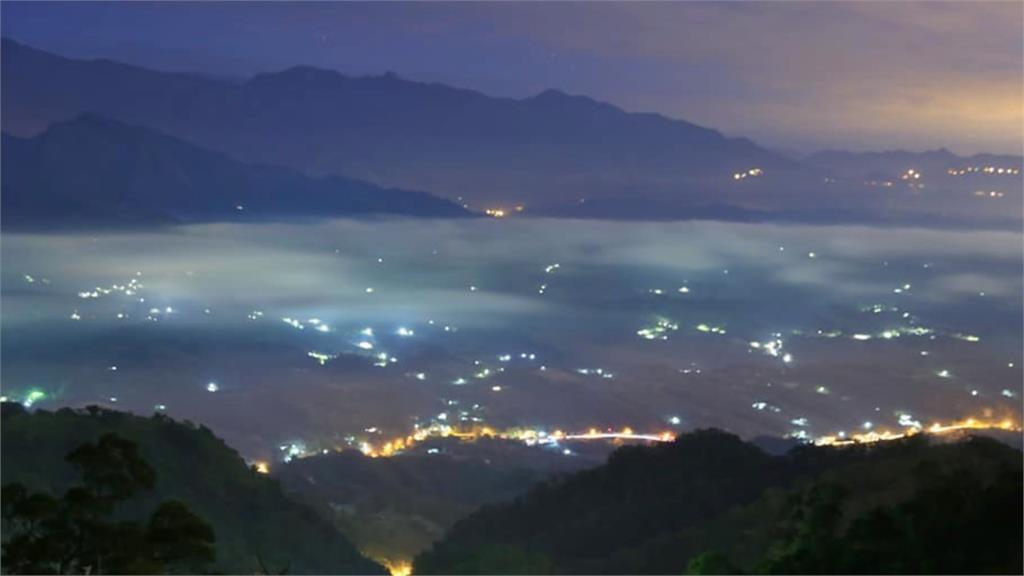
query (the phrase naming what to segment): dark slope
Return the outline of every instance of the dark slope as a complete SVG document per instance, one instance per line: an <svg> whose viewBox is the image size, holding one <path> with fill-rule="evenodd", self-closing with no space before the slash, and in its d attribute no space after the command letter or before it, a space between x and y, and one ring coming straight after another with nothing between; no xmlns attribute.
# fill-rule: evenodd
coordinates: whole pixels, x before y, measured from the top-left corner
<svg viewBox="0 0 1024 576"><path fill-rule="evenodd" d="M380 213L428 217L466 216L463 208L424 193L384 189L363 182L337 177L311 179L292 170L244 164L228 157L155 132L92 115L86 115L53 126L35 138L23 139L3 135L3 225L28 227L47 224L102 225L133 225L237 219L263 219L302 216L332 217Z"/></svg>
<svg viewBox="0 0 1024 576"><path fill-rule="evenodd" d="M525 564L527 572L558 573L604 572L603 566L614 552L638 546L657 534L676 531L719 513L736 504L752 501L767 487L787 481L781 462L740 441L737 437L717 431L706 431L681 436L675 443L653 447L623 447L612 454L606 465L539 487L511 503L484 508L459 523L433 550L417 559L416 573L519 572Z"/></svg>
<svg viewBox="0 0 1024 576"><path fill-rule="evenodd" d="M151 510L161 500L180 499L215 527L217 542L217 567L228 573L260 573L260 561L275 573L287 567L291 573L380 573L382 568L362 557L348 541L315 512L286 498L276 481L252 471L239 455L204 427L177 422L160 415L144 418L118 412L100 410L93 413L64 409L53 413L41 411L26 413L17 405L4 403L2 423L2 483L20 481L35 490L46 490L58 495L78 480L76 471L64 459L64 455L84 442L93 441L104 433L113 432L138 444L142 455L158 474L155 490L131 503L128 513Z"/></svg>
<svg viewBox="0 0 1024 576"><path fill-rule="evenodd" d="M580 455L569 458L558 452L537 449L514 442L481 439L473 443L443 440L430 441L407 453L388 458L370 458L355 450L308 457L275 466L272 473L289 495L323 513L366 554L382 562L409 563L415 555L425 550L459 519L469 514L481 505L510 499L526 491L531 485L557 474L563 474L598 465L601 460Z"/></svg>
<svg viewBox="0 0 1024 576"><path fill-rule="evenodd" d="M788 561L797 522L819 493L838 487L841 524L859 518L878 505L893 505L915 499L918 485L952 471L954 476L978 480L972 487L998 484L999 489L1009 488L999 506L1017 511L1016 526L983 529L995 556L986 561L988 566L1019 565L1019 559L999 546L1019 538L1021 452L991 440L979 439L944 445L930 445L925 437L866 448L799 448L783 456L770 456L726 433L703 431L681 436L674 444L649 448L626 448L614 453L606 465L539 487L513 502L484 508L456 524L448 536L416 560L416 573L683 573L691 559L710 549L722 552L731 572L764 569L767 561ZM961 510L941 519L953 525L979 521ZM885 566L858 565L856 571L885 572ZM964 570L963 564L939 568L946 571ZM935 569L913 564L902 569ZM840 528L834 538L841 541Z"/></svg>

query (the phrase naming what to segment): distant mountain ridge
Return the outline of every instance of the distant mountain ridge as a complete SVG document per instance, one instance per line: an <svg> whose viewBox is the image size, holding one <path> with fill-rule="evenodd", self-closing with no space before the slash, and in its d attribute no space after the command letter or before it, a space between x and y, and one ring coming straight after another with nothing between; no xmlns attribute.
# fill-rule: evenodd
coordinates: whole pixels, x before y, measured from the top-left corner
<svg viewBox="0 0 1024 576"><path fill-rule="evenodd" d="M944 148L919 152L900 150L891 150L875 152L854 152L839 150L825 150L807 156L803 161L836 175L846 177L863 177L873 174L882 174L893 175L909 169L932 173L972 166L979 167L994 166L1019 168L1024 160L1019 156L981 153L969 156L959 156Z"/></svg>
<svg viewBox="0 0 1024 576"><path fill-rule="evenodd" d="M4 39L1 47L3 130L16 135L35 135L50 125L90 113L161 132L249 163L288 167L310 176L334 175L362 180L379 186L426 191L476 210L524 205L526 214L589 218L771 220L823 223L845 222L998 227L1020 229L1023 197L1020 172L1008 177L955 178L948 171L977 162L1021 169L1021 157L983 155L960 157L943 150L924 153L858 153L831 151L795 159L742 138L727 137L715 130L657 114L632 113L587 97L549 90L525 99L497 98L472 90L406 80L393 73L358 78L304 65L237 81L156 71L106 60L80 60L58 56ZM908 169L916 169L924 178L912 183L899 180ZM984 200L974 192L998 192Z"/></svg>
<svg viewBox="0 0 1024 576"><path fill-rule="evenodd" d="M339 177L311 178L289 169L250 165L162 134L87 113L68 122L56 123L38 136L26 140L3 134L2 208L4 225L14 228L53 225L83 226L98 225L114 226L299 217L349 216L382 213L415 216L456 217L469 215L464 209L450 202L419 192L385 189L367 183Z"/></svg>

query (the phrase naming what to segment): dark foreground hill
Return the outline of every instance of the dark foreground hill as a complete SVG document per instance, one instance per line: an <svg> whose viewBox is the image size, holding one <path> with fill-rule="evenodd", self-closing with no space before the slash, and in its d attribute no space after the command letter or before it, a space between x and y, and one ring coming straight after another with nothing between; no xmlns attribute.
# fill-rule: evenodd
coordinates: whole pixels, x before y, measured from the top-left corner
<svg viewBox="0 0 1024 576"><path fill-rule="evenodd" d="M34 138L22 139L4 134L2 150L2 202L4 226L18 228L50 226L137 226L161 223L275 219L293 217L330 217L387 214L417 217L456 217L469 215L462 207L425 193L382 188L364 182L339 177L311 178L289 169L250 165L157 132L86 114L68 122L57 124Z"/></svg>
<svg viewBox="0 0 1024 576"><path fill-rule="evenodd" d="M382 568L361 556L349 541L313 511L285 497L277 482L252 470L237 453L206 429L158 415L147 418L102 409L27 413L17 405L4 402L2 421L2 483L20 482L33 489L59 495L78 480L76 471L64 458L72 449L112 432L137 444L144 459L156 470L157 482L153 491L126 505L124 512L128 517L142 516L162 500L181 500L213 526L216 536L216 569L227 573L252 574L267 570L277 573L287 568L288 573L382 573Z"/></svg>
<svg viewBox="0 0 1024 576"><path fill-rule="evenodd" d="M696 573L1021 573L1022 452L990 439L974 438L940 445L922 436L880 445L843 448L798 448L782 456L771 456L727 433L699 430L665 446L623 448L613 454L606 465L542 485L510 503L486 507L456 524L446 538L416 560L415 573L683 573L689 570Z"/></svg>

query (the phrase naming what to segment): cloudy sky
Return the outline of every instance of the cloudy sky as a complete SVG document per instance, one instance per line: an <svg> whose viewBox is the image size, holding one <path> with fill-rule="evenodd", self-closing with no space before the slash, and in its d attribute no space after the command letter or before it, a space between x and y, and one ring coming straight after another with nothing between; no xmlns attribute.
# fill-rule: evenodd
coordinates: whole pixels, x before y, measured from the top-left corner
<svg viewBox="0 0 1024 576"><path fill-rule="evenodd" d="M989 152L1021 153L1024 118L1024 4L1019 2L641 3L396 3L374 4L196 3L76 4L3 2L2 29L4 36L70 56L110 58L163 69L196 71L235 77L306 63L357 75L394 71L411 79L443 82L503 96L524 97L550 87L592 96L634 111L655 111L753 138L768 145L805 152L821 148L883 149L947 147L959 153Z"/></svg>

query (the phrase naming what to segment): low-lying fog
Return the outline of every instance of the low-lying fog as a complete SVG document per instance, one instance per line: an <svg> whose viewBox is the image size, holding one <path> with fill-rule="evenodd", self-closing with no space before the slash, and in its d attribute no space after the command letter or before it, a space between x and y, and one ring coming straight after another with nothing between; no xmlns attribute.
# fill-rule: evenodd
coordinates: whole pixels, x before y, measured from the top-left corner
<svg viewBox="0 0 1024 576"><path fill-rule="evenodd" d="M206 225L140 233L3 235L2 387L4 396L43 408L103 404L144 414L158 410L206 424L249 457L269 457L284 443L301 442L311 449L400 434L429 421L571 430L629 426L638 431L682 430L714 425L741 433L814 436L873 427L890 428L988 414L1020 420L1022 324L1022 235L1017 233L727 224L710 222L640 223L516 219L460 221L334 221L311 225Z"/></svg>

